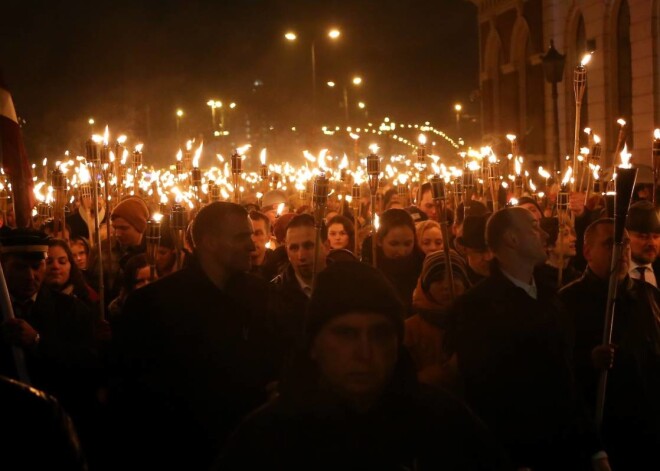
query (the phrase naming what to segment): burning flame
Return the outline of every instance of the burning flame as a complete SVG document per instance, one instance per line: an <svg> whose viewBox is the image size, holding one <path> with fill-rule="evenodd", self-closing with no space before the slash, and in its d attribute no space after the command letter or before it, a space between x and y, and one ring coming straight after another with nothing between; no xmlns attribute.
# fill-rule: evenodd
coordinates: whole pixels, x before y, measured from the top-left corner
<svg viewBox="0 0 660 471"><path fill-rule="evenodd" d="M99 135L96 134L92 136L92 141L98 144L102 142L103 142L103 137Z"/></svg>
<svg viewBox="0 0 660 471"><path fill-rule="evenodd" d="M585 128L584 129L584 133L588 134L587 135L591 134L591 130L592 132L591 128L587 127Z"/></svg>
<svg viewBox="0 0 660 471"><path fill-rule="evenodd" d="M550 173L541 166L539 166L538 171L539 175L546 180L550 178Z"/></svg>
<svg viewBox="0 0 660 471"><path fill-rule="evenodd" d="M284 209L285 205L285 203L282 203L278 204L276 212L276 217L280 217Z"/></svg>
<svg viewBox="0 0 660 471"><path fill-rule="evenodd" d="M515 159L514 166L515 170L515 174L518 176L520 176L522 168L521 167L521 163L520 159Z"/></svg>
<svg viewBox="0 0 660 471"><path fill-rule="evenodd" d="M369 146L369 150L370 150L372 154L377 154L378 150L379 150L379 146L376 144L372 144Z"/></svg>
<svg viewBox="0 0 660 471"><path fill-rule="evenodd" d="M344 154L344 155L341 161L340 160L339 168L342 169L348 168L349 163L348 160L347 156Z"/></svg>
<svg viewBox="0 0 660 471"><path fill-rule="evenodd" d="M245 154L245 152L251 148L251 144L247 144L243 146L236 149L236 152L241 156Z"/></svg>
<svg viewBox="0 0 660 471"><path fill-rule="evenodd" d="M103 137L103 142L107 147L109 140L109 129L108 125L106 125Z"/></svg>
<svg viewBox="0 0 660 471"><path fill-rule="evenodd" d="M186 143L186 150L189 151L192 149L193 142L192 140L188 140Z"/></svg>
<svg viewBox="0 0 660 471"><path fill-rule="evenodd" d="M303 151L303 156L308 160L313 163L316 162L316 157L306 150Z"/></svg>
<svg viewBox="0 0 660 471"><path fill-rule="evenodd" d="M177 161L181 161L183 156L182 150L180 149L179 149L176 155L176 159Z"/></svg>
<svg viewBox="0 0 660 471"><path fill-rule="evenodd" d="M117 142L121 145L122 145L126 142L127 138L127 136L125 135L120 135L117 140Z"/></svg>
<svg viewBox="0 0 660 471"><path fill-rule="evenodd" d="M618 168L632 168L632 164L630 162L632 155L632 154L628 152L627 145L628 144L624 144L624 147L620 154L621 162L621 163Z"/></svg>
<svg viewBox="0 0 660 471"><path fill-rule="evenodd" d="M563 186L567 185L570 181L573 172L572 167L569 166L567 169L563 179L562 180L562 186Z"/></svg>
<svg viewBox="0 0 660 471"><path fill-rule="evenodd" d="M621 127L626 126L627 123L626 122L624 119L621 118L617 120L617 122Z"/></svg>
<svg viewBox="0 0 660 471"><path fill-rule="evenodd" d="M426 136L423 134L419 134L418 139L419 144L423 146L424 145L426 144L427 140Z"/></svg>
<svg viewBox="0 0 660 471"><path fill-rule="evenodd" d="M260 153L260 159L261 165L266 165L266 148L263 148Z"/></svg>
<svg viewBox="0 0 660 471"><path fill-rule="evenodd" d="M529 188L531 189L532 193L535 193L537 189L536 185L535 185L531 179L529 179Z"/></svg>
<svg viewBox="0 0 660 471"><path fill-rule="evenodd" d="M267 249L271 249L271 240L270 240L265 244L265 248Z"/></svg>
<svg viewBox="0 0 660 471"><path fill-rule="evenodd" d="M599 180L599 175L600 165L596 165L590 164L590 166L592 169L593 176L594 180Z"/></svg>
<svg viewBox="0 0 660 471"><path fill-rule="evenodd" d="M203 148L203 143L202 141L197 149L196 149L192 164L194 168L195 167L198 168Z"/></svg>
<svg viewBox="0 0 660 471"><path fill-rule="evenodd" d="M378 214L376 213L374 216L374 227L376 231L378 231L380 226L380 219Z"/></svg>
<svg viewBox="0 0 660 471"><path fill-rule="evenodd" d="M160 223L163 218L163 215L159 213L155 213L152 217L153 221L157 222L155 223Z"/></svg>
<svg viewBox="0 0 660 471"><path fill-rule="evenodd" d="M584 66L588 65L592 58L592 54L591 53L587 53L582 57L581 61L581 65Z"/></svg>
<svg viewBox="0 0 660 471"><path fill-rule="evenodd" d="M517 138L517 136L513 134L507 134L506 137L509 141L513 143Z"/></svg>
<svg viewBox="0 0 660 471"><path fill-rule="evenodd" d="M142 152L143 146L143 145L144 144L140 143L135 146L135 151L139 153Z"/></svg>
<svg viewBox="0 0 660 471"><path fill-rule="evenodd" d="M351 133L349 134L351 138L357 141L358 140L360 136L358 134L354 133Z"/></svg>
<svg viewBox="0 0 660 471"><path fill-rule="evenodd" d="M655 129L653 135L654 135L654 139L659 140L660 140L660 129Z"/></svg>
<svg viewBox="0 0 660 471"><path fill-rule="evenodd" d="M601 142L601 138L597 135L595 134L594 133L593 138L595 144L599 144Z"/></svg>

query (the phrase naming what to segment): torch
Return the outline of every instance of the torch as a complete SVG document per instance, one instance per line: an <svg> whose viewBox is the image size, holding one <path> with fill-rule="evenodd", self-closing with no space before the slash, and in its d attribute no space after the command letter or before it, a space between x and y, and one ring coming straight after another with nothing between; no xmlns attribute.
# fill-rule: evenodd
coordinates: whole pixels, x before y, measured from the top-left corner
<svg viewBox="0 0 660 471"><path fill-rule="evenodd" d="M614 318L615 302L617 295L621 259L624 252L624 243L623 238L626 221L638 170L626 164L626 168L618 167L615 181L614 220L614 242L612 253L608 292L603 333L603 345L611 344ZM606 369L601 372L597 393L596 412L596 423L599 428L602 424L608 375L608 370Z"/></svg>
<svg viewBox="0 0 660 471"><path fill-rule="evenodd" d="M55 193L54 224L54 233L57 234L61 232L61 238L65 239L65 230L66 222L65 224L67 197L67 179L61 170L56 168L51 172L51 185Z"/></svg>
<svg viewBox="0 0 660 471"><path fill-rule="evenodd" d="M210 202L216 202L221 200L221 189L219 185L214 181L210 181L209 184L209 196Z"/></svg>
<svg viewBox="0 0 660 471"><path fill-rule="evenodd" d="M498 174L496 164L497 163L493 161L493 157L489 157L489 164L487 168L488 174L488 178L491 196L493 208L493 212L497 212L499 208L498 193L495 188L496 184L495 183L498 178Z"/></svg>
<svg viewBox="0 0 660 471"><path fill-rule="evenodd" d="M658 181L660 177L660 129L655 129L654 133L654 137L652 145L652 156L653 178L653 191L652 200L655 206L656 200L656 193L657 189Z"/></svg>
<svg viewBox="0 0 660 471"><path fill-rule="evenodd" d="M617 124L619 124L619 131L616 145L612 161L612 170L611 174L614 175L615 171L616 164L616 160L617 156L621 153L624 147L626 138L626 124L627 124L625 120L621 118L617 120Z"/></svg>
<svg viewBox="0 0 660 471"><path fill-rule="evenodd" d="M451 299L455 299L455 289L453 273L451 266L451 258L449 244L449 236L447 216L446 205L446 193L445 182L443 178L436 174L430 179L433 200L436 206L436 210L441 228L443 240L443 248L446 267L447 277L449 282Z"/></svg>
<svg viewBox="0 0 660 471"><path fill-rule="evenodd" d="M142 145L138 144L135 149L132 155L133 179L134 193L135 197L139 195L139 182L138 171L141 167L143 162Z"/></svg>
<svg viewBox="0 0 660 471"><path fill-rule="evenodd" d="M236 204L240 204L240 198L239 179L242 172L242 159L237 149L231 156L231 168L233 180L234 190L234 201Z"/></svg>
<svg viewBox="0 0 660 471"><path fill-rule="evenodd" d="M420 134L418 137L419 146L417 148L417 166L420 173L424 173L427 168L426 159L426 149L425 145L427 141L425 134Z"/></svg>
<svg viewBox="0 0 660 471"><path fill-rule="evenodd" d="M101 319L105 319L105 297L104 276L101 240L99 215L98 170L100 165L99 146L92 140L86 141L86 156L88 165L91 170L91 195L94 206L94 224L98 261L99 312Z"/></svg>
<svg viewBox="0 0 660 471"><path fill-rule="evenodd" d="M322 231L327 205L329 182L324 173L320 173L314 180L313 189L313 209L315 225L316 240L314 252L314 262L312 286L314 287L317 274L322 269L321 254L322 246L323 242L322 237Z"/></svg>
<svg viewBox="0 0 660 471"><path fill-rule="evenodd" d="M158 253L161 237L161 221L163 216L157 213L147 222L146 235L146 254L150 269L150 281L154 281L156 278L156 264Z"/></svg>
<svg viewBox="0 0 660 471"><path fill-rule="evenodd" d="M372 148L370 153L367 157L367 171L369 183L371 204L372 220L372 262L374 267L377 267L377 248L376 237L377 237L375 224L374 224L377 213L378 194L380 170L380 158L375 152L376 148Z"/></svg>
<svg viewBox="0 0 660 471"><path fill-rule="evenodd" d="M474 186L474 175L472 171L466 166L463 172L463 194L464 212L464 216L468 215L472 195Z"/></svg>
<svg viewBox="0 0 660 471"><path fill-rule="evenodd" d="M200 168L195 166L191 171L191 179L193 190L195 195L196 205L198 209L201 204L201 197L200 193L201 189L201 180L202 180Z"/></svg>
<svg viewBox="0 0 660 471"><path fill-rule="evenodd" d="M266 163L266 150L265 148L261 150L260 159L260 177L262 184L262 192L265 194L268 190L269 171L268 167Z"/></svg>
<svg viewBox="0 0 660 471"><path fill-rule="evenodd" d="M187 215L185 207L177 203L172 206L170 217L170 226L174 239L177 253L176 258L176 268L177 270L181 269L182 263L183 245L187 223Z"/></svg>
<svg viewBox="0 0 660 471"><path fill-rule="evenodd" d="M597 173L596 172L600 165L600 160L602 152L602 148L599 136L593 135L594 143L590 153L589 163L595 167L593 172L594 178L593 187L599 181L596 177ZM590 166L587 166L588 171L587 178L586 188L585 203L585 207L589 200L592 189L592 182L591 184L592 172Z"/></svg>
<svg viewBox="0 0 660 471"><path fill-rule="evenodd" d="M355 235L354 240L354 253L357 258L359 251L359 228L360 222L359 220L361 204L361 188L358 183L354 183L352 190L352 202L354 218L354 224L355 226L354 231Z"/></svg>
<svg viewBox="0 0 660 471"><path fill-rule="evenodd" d="M396 185L397 194L403 206L406 207L409 205L409 190L407 182L404 175L400 175Z"/></svg>
<svg viewBox="0 0 660 471"><path fill-rule="evenodd" d="M573 170L569 167L561 184L557 197L557 211L559 224L558 241L559 247L563 247L563 226L565 225L569 206L569 191L568 184ZM564 263L564 255L562 250L559 255L558 273L557 284L558 290L562 286Z"/></svg>
<svg viewBox="0 0 660 471"><path fill-rule="evenodd" d="M100 170L104 186L104 191L105 211L108 216L107 220L109 221L109 217L111 213L110 200L109 176L110 154L108 143L108 129L106 126L106 133L104 139L104 144L100 150ZM112 250L111 231L110 224L106 223L106 234L107 252L110 256Z"/></svg>
<svg viewBox="0 0 660 471"><path fill-rule="evenodd" d="M0 213L2 216L3 226L7 226L7 213L9 206L10 195L6 186L7 184L5 180L4 182L0 183Z"/></svg>
<svg viewBox="0 0 660 471"><path fill-rule="evenodd" d="M573 163L573 169L577 168L577 157L579 153L580 123L582 102L586 88L587 74L586 66L589 62L591 58L591 54L586 54L583 58L580 64L577 65L574 71L574 90L576 110L575 115L574 142ZM574 183L570 186L574 187Z"/></svg>

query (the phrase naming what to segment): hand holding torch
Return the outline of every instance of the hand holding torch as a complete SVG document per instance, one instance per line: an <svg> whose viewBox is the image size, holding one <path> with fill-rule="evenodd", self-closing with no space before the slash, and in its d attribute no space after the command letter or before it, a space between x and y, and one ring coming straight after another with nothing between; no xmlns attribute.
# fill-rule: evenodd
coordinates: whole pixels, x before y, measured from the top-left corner
<svg viewBox="0 0 660 471"><path fill-rule="evenodd" d="M231 156L231 168L233 180L234 190L234 201L236 204L240 204L240 189L239 185L240 181L240 176L242 172L242 158L237 149Z"/></svg>
<svg viewBox="0 0 660 471"><path fill-rule="evenodd" d="M377 237L375 223L377 214L378 194L380 170L380 158L373 150L367 157L367 171L370 190L372 221L372 262L374 267L377 267Z"/></svg>

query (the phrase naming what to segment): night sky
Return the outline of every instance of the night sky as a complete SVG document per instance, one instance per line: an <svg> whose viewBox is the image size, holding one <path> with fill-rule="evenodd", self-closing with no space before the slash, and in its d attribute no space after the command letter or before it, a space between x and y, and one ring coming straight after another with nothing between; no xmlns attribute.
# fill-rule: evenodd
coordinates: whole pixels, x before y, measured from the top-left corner
<svg viewBox="0 0 660 471"><path fill-rule="evenodd" d="M466 0L388 0L332 1L310 0L223 0L82 2L77 0L40 2L4 0L0 17L0 67L12 92L18 113L25 121L23 129L30 158L36 162L44 156L57 157L66 149L81 153L81 143L91 131L87 119L94 116L98 133L106 122L113 129L145 142L145 160L157 163L169 161L176 142L176 108L183 108L182 135L193 136L211 131L211 110L205 103L211 98L237 103L237 109L226 112L226 123L237 142L249 133L273 144L291 139L284 131L304 127L311 117L311 41L315 38L317 62L317 115L325 125L345 124L341 89L328 89L326 81L347 82L356 74L365 80L360 90L348 87L352 123L357 125L389 116L398 122L432 122L435 126L456 129L452 103L462 102L468 114L478 114L479 102L470 102L471 93L478 88L478 47L476 7ZM330 27L338 27L343 35L334 43L324 36ZM282 34L295 29L300 40L288 43ZM357 100L366 102L368 115L359 114Z"/></svg>

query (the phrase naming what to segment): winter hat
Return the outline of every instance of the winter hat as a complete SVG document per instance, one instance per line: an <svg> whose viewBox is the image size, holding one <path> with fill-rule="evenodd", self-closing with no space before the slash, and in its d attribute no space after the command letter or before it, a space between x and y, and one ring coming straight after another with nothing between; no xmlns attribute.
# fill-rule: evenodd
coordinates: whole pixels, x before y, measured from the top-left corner
<svg viewBox="0 0 660 471"><path fill-rule="evenodd" d="M278 243L280 244L284 243L286 237L286 233L287 227L289 223L296 215L295 213L286 213L277 218L275 223L272 228L273 235L274 235Z"/></svg>
<svg viewBox="0 0 660 471"><path fill-rule="evenodd" d="M654 206L650 201L644 200L635 203L630 206L626 223L626 230L642 233L660 233L660 222Z"/></svg>
<svg viewBox="0 0 660 471"><path fill-rule="evenodd" d="M481 215L470 215L465 218L463 225L463 234L457 238L457 242L464 247L465 247L480 251L484 251L488 248L485 239L486 223L491 213L486 213Z"/></svg>
<svg viewBox="0 0 660 471"><path fill-rule="evenodd" d="M428 254L424 260L420 277L421 286L424 291L428 292L431 284L436 281L443 279L446 273L446 260L444 251L439 251ZM451 267L454 277L461 277L466 287L469 286L469 279L465 263L457 252L450 250L449 254Z"/></svg>
<svg viewBox="0 0 660 471"><path fill-rule="evenodd" d="M306 330L307 339L310 344L325 324L337 317L351 312L372 313L380 314L388 318L395 326L400 342L403 338L405 307L397 295L396 290L378 270L364 263L347 261L333 263L318 274L315 285L308 307Z"/></svg>
<svg viewBox="0 0 660 471"><path fill-rule="evenodd" d="M140 233L144 233L147 225L147 221L150 217L149 210L145 202L140 197L129 197L118 204L114 209L111 216L111 221L119 217L124 219Z"/></svg>

